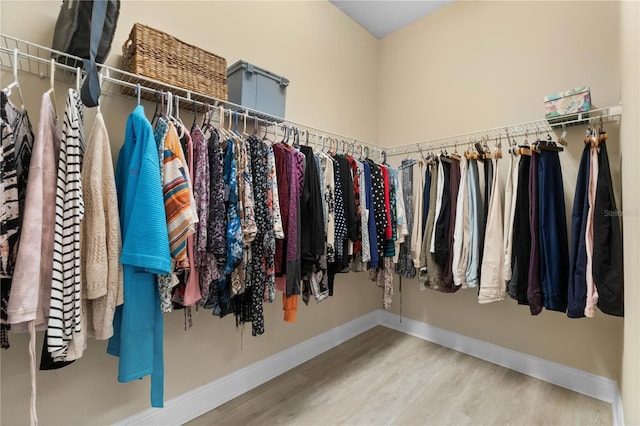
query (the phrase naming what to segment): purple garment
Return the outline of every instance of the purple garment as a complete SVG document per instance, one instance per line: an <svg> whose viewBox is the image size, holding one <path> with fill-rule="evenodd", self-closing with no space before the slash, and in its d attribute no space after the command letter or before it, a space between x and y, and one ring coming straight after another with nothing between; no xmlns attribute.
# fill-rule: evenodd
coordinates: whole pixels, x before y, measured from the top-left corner
<svg viewBox="0 0 640 426"><path fill-rule="evenodd" d="M531 237L531 246L529 266L527 297L532 315L538 315L542 310L542 302L543 298L540 280L540 263L539 240L538 217L539 212L538 207L539 200L538 197L538 153L533 152L531 157L529 173L529 197L530 203L529 214L529 218Z"/></svg>
<svg viewBox="0 0 640 426"><path fill-rule="evenodd" d="M294 295L300 294L301 265L300 262L300 219L299 215L300 199L302 193L304 182L304 156L298 151L292 150L287 152L287 159L290 160L288 170L289 193L288 232L287 236L286 293L287 297Z"/></svg>

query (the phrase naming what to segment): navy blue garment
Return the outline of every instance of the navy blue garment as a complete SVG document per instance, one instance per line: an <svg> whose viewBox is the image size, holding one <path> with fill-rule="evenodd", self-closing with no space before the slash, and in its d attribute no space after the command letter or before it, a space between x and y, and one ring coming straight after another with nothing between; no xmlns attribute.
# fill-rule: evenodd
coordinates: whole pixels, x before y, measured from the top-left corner
<svg viewBox="0 0 640 426"><path fill-rule="evenodd" d="M518 182L516 200L516 206L513 233L513 246L511 262L512 266L512 277L508 287L510 296L517 300L518 304L523 305L528 305L527 291L528 285L529 266L531 246L531 236L529 218L530 201L529 196L529 173L531 156L523 155L520 160L518 174ZM483 229L484 225L482 223L480 229Z"/></svg>
<svg viewBox="0 0 640 426"><path fill-rule="evenodd" d="M617 209L614 194L607 151L605 142L600 142L599 147L599 154L598 159L599 169L594 210L594 222L593 226L594 248L592 273L599 296L598 307L604 313L617 316L624 316L624 290L622 256L622 238L619 218L620 214Z"/></svg>
<svg viewBox="0 0 640 426"><path fill-rule="evenodd" d="M558 152L542 150L539 155L538 172L538 199L539 252L540 256L539 271L539 276L543 297L543 306L547 309L566 313L567 307L569 264L568 244L564 194L561 165Z"/></svg>
<svg viewBox="0 0 640 426"><path fill-rule="evenodd" d="M570 262L568 286L568 299L567 316L571 318L580 318L585 316L584 312L586 304L586 262L587 258L585 240L587 215L589 206L588 201L589 178L590 172L590 146L585 144L579 167L573 206L571 225L571 239Z"/></svg>
<svg viewBox="0 0 640 426"><path fill-rule="evenodd" d="M422 225L422 229L426 231L426 224L428 213L430 206L430 198L431 176L431 172L430 167L426 167L425 176L425 183L423 191L423 208Z"/></svg>
<svg viewBox="0 0 640 426"><path fill-rule="evenodd" d="M363 162L364 168L364 174L366 182L366 205L369 212L368 224L370 240L370 253L371 257L370 264L371 268L379 268L379 257L377 240L376 236L377 232L373 210L374 209L372 185L371 167L367 161Z"/></svg>

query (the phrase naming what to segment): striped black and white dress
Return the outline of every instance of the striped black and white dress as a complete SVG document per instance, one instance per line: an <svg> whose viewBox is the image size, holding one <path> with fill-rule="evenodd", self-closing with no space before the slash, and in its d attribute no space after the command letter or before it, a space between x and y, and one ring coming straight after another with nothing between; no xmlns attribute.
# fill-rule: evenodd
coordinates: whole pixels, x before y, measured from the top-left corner
<svg viewBox="0 0 640 426"><path fill-rule="evenodd" d="M80 245L80 226L84 213L81 178L81 167L85 149L85 140L82 128L82 105L79 94L74 89L69 89L64 115L60 154L58 165L54 249L52 291L47 336L47 347L54 360L64 360L72 334L81 332Z"/></svg>

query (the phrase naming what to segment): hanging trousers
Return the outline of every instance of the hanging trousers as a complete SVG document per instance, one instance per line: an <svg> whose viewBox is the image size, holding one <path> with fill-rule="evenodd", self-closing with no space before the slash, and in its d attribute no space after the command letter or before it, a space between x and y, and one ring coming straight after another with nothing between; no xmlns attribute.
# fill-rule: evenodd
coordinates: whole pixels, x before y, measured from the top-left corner
<svg viewBox="0 0 640 426"><path fill-rule="evenodd" d="M529 197L529 179L531 156L523 155L520 159L518 167L518 181L516 199L516 208L514 217L513 238L513 248L511 261L512 267L512 273L511 280L508 287L510 296L517 300L518 304L527 305L528 303L527 294L530 256L531 248L531 237L529 217L530 200Z"/></svg>
<svg viewBox="0 0 640 426"><path fill-rule="evenodd" d="M570 260L568 284L568 297L567 316L571 318L577 318L584 317L584 311L586 303L586 247L585 243L586 223L588 208L588 184L590 169L590 147L585 144L579 167L573 205L571 224L571 241Z"/></svg>
<svg viewBox="0 0 640 426"><path fill-rule="evenodd" d="M447 255L443 279L445 291L452 292L458 291L459 287L455 286L453 278L453 262L454 250L453 243L457 210L457 206L459 187L461 178L460 165L460 161L455 159L451 159L450 184L450 201L448 230L447 235Z"/></svg>
<svg viewBox="0 0 640 426"><path fill-rule="evenodd" d="M469 250L469 256L466 274L466 281L467 287L471 288L478 287L479 283L480 257L480 229L485 227L482 222L481 201L479 177L478 164L477 160L470 160L468 166L468 180L467 184L468 188L469 206L469 227L470 231Z"/></svg>
<svg viewBox="0 0 640 426"><path fill-rule="evenodd" d="M569 259L564 192L562 174L558 151L542 151L538 158L538 200L539 204L538 213L539 235L539 276L543 299L543 305L546 309L555 311L566 312L568 287Z"/></svg>
<svg viewBox="0 0 640 426"><path fill-rule="evenodd" d="M430 251L431 238L435 224L436 215L435 214L435 208L437 197L437 190L439 175L436 169L433 169L431 175L430 207L427 218L426 231L423 240L422 260L420 262L427 266L420 269L420 280L425 282L426 287L443 291L442 277L443 275L443 269L435 260L435 254Z"/></svg>
<svg viewBox="0 0 640 426"><path fill-rule="evenodd" d="M622 260L622 238L618 211L616 206L607 151L606 142L600 142L599 171L596 196L594 220L594 246L600 249L594 250L593 263L593 277L599 293L598 307L604 313L617 316L624 316L624 290Z"/></svg>
<svg viewBox="0 0 640 426"><path fill-rule="evenodd" d="M494 163L494 171L486 230L485 247L484 255L481 266L480 283L480 287L478 297L478 302L482 304L503 300L506 294L506 287L503 278L504 255L501 249L503 246L503 222L501 193L499 187L500 182L499 171L497 164L497 159L490 160Z"/></svg>
<svg viewBox="0 0 640 426"><path fill-rule="evenodd" d="M511 262L513 247L513 231L515 216L518 181L518 165L520 160L520 156L512 153L509 154L509 167L505 189L504 218L504 245L503 249L504 257L504 263L503 280L508 284L511 279L512 273L512 266Z"/></svg>
<svg viewBox="0 0 640 426"><path fill-rule="evenodd" d="M449 159L441 158L441 162L443 169L443 187L440 212L435 225L435 258L437 263L443 267L445 266L447 262L449 249L448 242L448 234L450 218L450 214L451 188L450 184L451 172L451 163Z"/></svg>
<svg viewBox="0 0 640 426"><path fill-rule="evenodd" d="M529 267L527 297L531 314L536 316L541 312L543 305L543 301L542 290L540 282L540 262L539 239L539 230L538 217L539 213L538 172L538 167L539 153L533 152L531 157L529 173L529 220L531 240L531 248L529 256Z"/></svg>
<svg viewBox="0 0 640 426"><path fill-rule="evenodd" d="M457 200L457 209L455 221L453 245L453 257L452 268L454 285L459 286L466 284L466 272L468 265L469 241L470 237L469 220L469 210L468 175L467 171L468 161L465 157L460 160L460 183Z"/></svg>

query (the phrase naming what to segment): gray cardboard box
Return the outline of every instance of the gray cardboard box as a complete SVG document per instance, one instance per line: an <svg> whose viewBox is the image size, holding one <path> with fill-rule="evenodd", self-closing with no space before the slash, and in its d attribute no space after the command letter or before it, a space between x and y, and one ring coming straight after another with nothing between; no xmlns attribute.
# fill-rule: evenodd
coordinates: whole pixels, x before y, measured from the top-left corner
<svg viewBox="0 0 640 426"><path fill-rule="evenodd" d="M228 100L233 103L239 104L277 117L284 118L286 97L286 90L289 83L287 79L244 61L238 61L228 68L227 72L228 96Z"/></svg>

